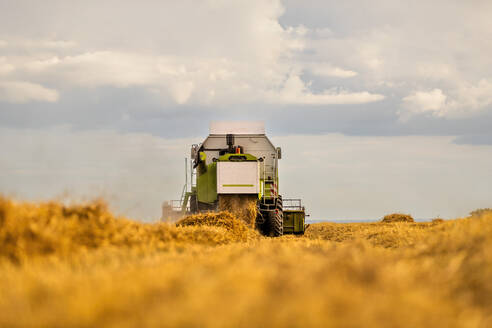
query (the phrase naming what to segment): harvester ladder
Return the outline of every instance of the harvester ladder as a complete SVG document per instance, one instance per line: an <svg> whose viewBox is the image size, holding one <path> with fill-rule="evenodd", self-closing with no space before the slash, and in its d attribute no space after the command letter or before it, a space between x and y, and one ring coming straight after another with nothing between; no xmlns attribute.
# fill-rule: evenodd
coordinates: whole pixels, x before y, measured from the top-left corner
<svg viewBox="0 0 492 328"><path fill-rule="evenodd" d="M190 196L191 196L191 192L188 192L188 168L187 159L185 156L185 183L183 187L180 199L180 208L182 213L185 214L188 208L188 204ZM191 169L190 185L192 185L193 173ZM192 168L192 163L190 160L190 165Z"/></svg>
<svg viewBox="0 0 492 328"><path fill-rule="evenodd" d="M189 192L185 192L183 199L183 201L181 207L181 211L184 215L186 213L187 207L191 193Z"/></svg>

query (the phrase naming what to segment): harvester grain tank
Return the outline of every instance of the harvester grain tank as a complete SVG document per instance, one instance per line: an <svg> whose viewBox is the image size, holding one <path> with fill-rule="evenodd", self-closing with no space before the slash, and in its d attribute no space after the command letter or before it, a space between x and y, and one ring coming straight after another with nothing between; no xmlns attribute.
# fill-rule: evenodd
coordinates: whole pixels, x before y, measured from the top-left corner
<svg viewBox="0 0 492 328"><path fill-rule="evenodd" d="M184 214L211 211L217 211L222 199L233 196L244 201L254 201L257 207L256 228L265 235L274 236L280 236L286 233L303 234L305 227L305 211L300 199L283 199L279 191L278 163L282 156L281 148L275 147L265 134L264 122L211 122L209 136L200 144L191 145L190 186L186 182L179 205L175 207Z"/></svg>

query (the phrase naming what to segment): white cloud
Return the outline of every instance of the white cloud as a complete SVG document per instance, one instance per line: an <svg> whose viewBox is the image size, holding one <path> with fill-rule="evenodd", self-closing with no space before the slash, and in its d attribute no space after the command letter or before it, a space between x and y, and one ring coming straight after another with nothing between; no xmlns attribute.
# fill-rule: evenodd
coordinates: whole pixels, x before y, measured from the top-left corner
<svg viewBox="0 0 492 328"><path fill-rule="evenodd" d="M295 12L299 11L298 20L302 21L306 16L317 22L323 19L329 22L333 21L333 33L328 33L323 37L308 33L305 42L311 62L325 61L327 57L335 67L348 67L358 74L356 79L347 80L346 84L362 86L370 90L382 86L382 92L389 97L396 98L400 95L408 96L407 101L401 102L400 113L413 115L419 112L424 112L455 119L476 115L490 109L489 84L492 79L492 42L487 42L492 36L492 25L490 21L492 6L491 1L450 3L449 1L439 0L429 2L417 1L410 7L389 1L380 1L376 7L362 1L350 0L334 4L322 0L310 2L310 10L303 3L291 2L290 16L296 16ZM442 96L436 93L409 95L409 91L427 92L438 89L442 90ZM443 104L443 94L447 97Z"/></svg>
<svg viewBox="0 0 492 328"><path fill-rule="evenodd" d="M486 79L482 79L476 84L472 84L468 83L464 84L458 88L456 98L450 103L450 107L455 110L459 112L470 112L472 113L480 110L487 106L492 105L492 82Z"/></svg>
<svg viewBox="0 0 492 328"><path fill-rule="evenodd" d="M44 87L41 85L29 82L15 81L4 82L0 81L0 101L12 103L18 103L37 102L35 101L44 102L55 102L59 99L58 91Z"/></svg>
<svg viewBox="0 0 492 328"><path fill-rule="evenodd" d="M348 78L356 76L358 72L343 69L339 67L334 66L328 63L321 62L319 63L312 63L307 65L309 69L313 74L323 76L331 77Z"/></svg>
<svg viewBox="0 0 492 328"><path fill-rule="evenodd" d="M53 67L57 64L60 63L60 59L56 56L53 57L45 59L40 59L28 60L22 64L23 68L29 72L38 73L38 72L42 72Z"/></svg>
<svg viewBox="0 0 492 328"><path fill-rule="evenodd" d="M453 80L459 76L459 72L457 72L455 67L445 63L433 62L425 62L416 64L416 75L421 77L421 78L434 80L447 79L453 79Z"/></svg>
<svg viewBox="0 0 492 328"><path fill-rule="evenodd" d="M322 38L332 37L334 35L333 31L329 28L325 27L321 28L316 28L313 30L313 34L317 37Z"/></svg>
<svg viewBox="0 0 492 328"><path fill-rule="evenodd" d="M409 118L411 115L428 112L435 116L451 118L460 118L475 115L485 109L492 104L492 82L483 78L477 84L464 83L456 88L450 90L448 95L444 94L442 90L436 89L427 92L423 91L417 91L403 98L404 110L400 110L400 116L404 119Z"/></svg>
<svg viewBox="0 0 492 328"><path fill-rule="evenodd" d="M193 92L194 86L193 82L189 81L184 81L182 82L174 83L171 87L171 93L174 99L177 104L185 104L191 96L192 92Z"/></svg>
<svg viewBox="0 0 492 328"><path fill-rule="evenodd" d="M30 40L23 43L23 46L30 48L35 47L45 48L52 49L62 49L73 48L77 46L77 44L75 41L61 40Z"/></svg>
<svg viewBox="0 0 492 328"><path fill-rule="evenodd" d="M400 112L410 116L421 112L452 118L474 115L490 106L490 82L492 78L492 43L484 42L492 33L488 12L492 9L490 3L479 7L467 1L454 6L443 0L437 0L431 3L417 2L409 9L383 0L377 7L350 0L337 5L324 1L312 1L309 6L295 2L287 2L287 17L299 15L299 22L292 24L279 23L286 11L281 1L252 0L232 4L226 1L201 1L184 0L177 2L149 2L144 6L130 1L103 5L87 2L77 8L85 14L73 10L73 4L48 1L27 11L13 5L12 10L22 12L27 21L37 22L20 26L15 14L5 16L1 21L3 58L0 62L0 75L9 74L8 80L28 81L35 84L52 86L62 93L67 89L107 87L142 88L166 104L189 104L207 106L226 106L232 104L262 103L308 105L359 104L402 97ZM313 85L299 78L306 70L313 74ZM107 28L107 18L112 17L111 28ZM89 26L83 17L92 18ZM441 13L438 18L433 15L438 9Z"/></svg>
<svg viewBox="0 0 492 328"><path fill-rule="evenodd" d="M406 109L413 113L419 113L430 112L436 116L445 116L445 111L446 95L439 89L435 89L427 92L423 91L418 91L402 99Z"/></svg>
<svg viewBox="0 0 492 328"><path fill-rule="evenodd" d="M8 42L0 40L0 46L7 46L7 45L11 48L22 48L25 50L35 49L52 50L64 50L76 47L77 43L74 41L54 39L47 39L43 38L37 39L32 38L20 37L14 35L10 37ZM4 42L4 44L1 43Z"/></svg>
<svg viewBox="0 0 492 328"><path fill-rule="evenodd" d="M11 64L9 63L5 57L0 57L0 76L3 75L5 75L14 71L15 67Z"/></svg>
<svg viewBox="0 0 492 328"><path fill-rule="evenodd" d="M49 1L35 13L26 12L22 15L34 14L38 22L35 30L30 30L31 26L22 27L28 31L27 35L16 35L13 31L9 44L17 70L15 79L56 86L62 94L66 88L95 88L107 86L122 88L138 87L148 91L159 98L164 103L210 105L219 106L257 102L286 103L310 105L321 104L365 103L382 99L381 95L372 95L369 91L338 92L329 88L316 94L311 91L311 85L303 83L295 95L289 95L284 92L290 89L288 76L294 71L299 72L310 68L315 75L344 78L357 76L357 72L320 61L315 66L299 58L306 45L307 36L313 34L325 35L329 30L323 28L313 32L302 24L284 27L279 22L279 17L285 12L280 0L269 1L252 0L233 4L223 1L208 1L197 3L193 1L182 1L175 3L157 2L143 6L129 2L119 3L117 7L96 6L88 2L82 6L85 13L91 16L91 24L87 25L78 14L62 10L65 4L60 4L57 10L50 10L53 4ZM135 14L143 11L146 18L129 27L128 23ZM57 29L57 38L53 40L52 20L64 28ZM112 16L111 29L107 28L107 16ZM284 90L282 94L271 97L275 90ZM8 17L4 28L8 32L9 22ZM38 40L31 35L41 35Z"/></svg>
<svg viewBox="0 0 492 328"><path fill-rule="evenodd" d="M301 104L318 105L341 104L359 104L373 102L382 100L385 96L378 94L372 94L368 92L359 92L353 93L345 91L331 90L327 90L322 93L315 94L310 91L309 90L304 82L296 75L290 75L280 91L271 91L265 94L267 101L271 103L282 104Z"/></svg>
<svg viewBox="0 0 492 328"><path fill-rule="evenodd" d="M89 52L73 56L68 56L61 58L56 57L43 61L35 61L27 64L27 67L37 69L39 73L46 73L57 78L61 78L64 83L81 86L88 87L110 86L123 87L135 85L144 85L152 83L158 74L152 62L152 57L117 52L103 51L99 52Z"/></svg>
<svg viewBox="0 0 492 328"><path fill-rule="evenodd" d="M287 79L283 78L290 66L273 63L269 68L259 69L256 62L240 62L229 59L203 58L191 56L166 56L110 51L102 51L62 57L56 56L44 59L28 60L19 64L30 76L47 80L61 88L67 85L86 87L98 87L103 86L126 87L136 86L145 88L177 104L193 103L219 104L260 102L313 105L326 104L358 104L382 100L384 96L367 92L355 92L328 90L315 94L309 90L309 84L305 84L297 75L290 74ZM342 77L356 76L356 72L345 70L323 63L318 66L311 65L320 74Z"/></svg>

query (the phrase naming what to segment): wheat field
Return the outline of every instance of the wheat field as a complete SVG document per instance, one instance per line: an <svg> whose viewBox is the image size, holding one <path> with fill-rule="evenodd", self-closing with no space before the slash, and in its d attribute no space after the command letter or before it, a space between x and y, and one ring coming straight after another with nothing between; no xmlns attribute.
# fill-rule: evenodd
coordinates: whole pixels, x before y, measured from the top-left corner
<svg viewBox="0 0 492 328"><path fill-rule="evenodd" d="M188 217L176 225L162 223L146 224L114 216L102 201L69 206L54 202L37 203L19 202L3 197L0 201L0 327L343 327L492 327L492 214L486 212L474 217L428 223L361 223L345 224L325 223L311 225L304 236L263 237L227 212Z"/></svg>

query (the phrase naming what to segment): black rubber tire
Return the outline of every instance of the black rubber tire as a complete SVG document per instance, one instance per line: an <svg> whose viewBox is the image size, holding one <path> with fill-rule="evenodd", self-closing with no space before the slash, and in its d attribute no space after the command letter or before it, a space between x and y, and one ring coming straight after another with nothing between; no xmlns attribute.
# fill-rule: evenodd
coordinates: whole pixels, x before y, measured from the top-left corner
<svg viewBox="0 0 492 328"><path fill-rule="evenodd" d="M282 197L280 194L277 199L276 206L276 207L282 215L283 217L283 202Z"/></svg>
<svg viewBox="0 0 492 328"><path fill-rule="evenodd" d="M274 237L278 237L283 235L283 217L281 212L279 211L272 211L271 213L270 211L269 224L269 236Z"/></svg>
<svg viewBox="0 0 492 328"><path fill-rule="evenodd" d="M279 196L276 200L275 205L275 210L266 210L259 212L264 219L264 223L257 223L257 227L261 234L265 236L274 237L278 237L283 235L283 205L282 198L279 194Z"/></svg>

